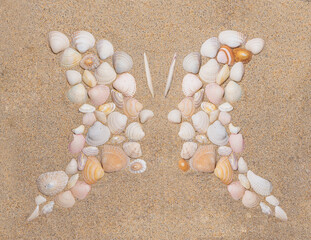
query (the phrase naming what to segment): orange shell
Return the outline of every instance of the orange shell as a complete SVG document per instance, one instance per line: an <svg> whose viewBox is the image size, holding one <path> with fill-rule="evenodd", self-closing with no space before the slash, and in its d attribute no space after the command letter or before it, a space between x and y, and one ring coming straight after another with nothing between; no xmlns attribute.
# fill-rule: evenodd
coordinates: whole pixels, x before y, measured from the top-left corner
<svg viewBox="0 0 311 240"><path fill-rule="evenodd" d="M92 156L88 157L87 161L83 170L83 177L86 183L90 184L94 184L95 183L104 176L104 171L100 163L96 157Z"/></svg>
<svg viewBox="0 0 311 240"><path fill-rule="evenodd" d="M131 118L137 118L140 112L143 108L143 106L139 101L134 98L128 98L128 97L124 99L124 103L123 108L124 112L127 116Z"/></svg>
<svg viewBox="0 0 311 240"><path fill-rule="evenodd" d="M216 55L218 56L219 53L224 53L226 57L227 61L228 62L220 62L224 64L233 65L234 63L234 53L231 48L225 45L223 45L219 50L218 54Z"/></svg>
<svg viewBox="0 0 311 240"><path fill-rule="evenodd" d="M224 156L225 157L221 157L219 161L217 163L216 167L214 171L215 175L225 184L229 184L232 182L233 178L233 170L229 161L228 157Z"/></svg>
<svg viewBox="0 0 311 240"><path fill-rule="evenodd" d="M245 49L240 48L236 48L234 49L233 50L234 58L236 62L240 62L247 63L252 59L252 53L249 51Z"/></svg>
<svg viewBox="0 0 311 240"><path fill-rule="evenodd" d="M186 97L178 104L178 108L182 114L183 117L187 118L193 115L193 114L195 110L195 106L193 97Z"/></svg>
<svg viewBox="0 0 311 240"><path fill-rule="evenodd" d="M190 167L187 161L183 159L180 159L178 162L178 167L184 172L188 171Z"/></svg>
<svg viewBox="0 0 311 240"><path fill-rule="evenodd" d="M200 146L196 152L193 156L190 161L191 168L197 171L202 172L213 172L215 168L216 158L215 146L213 145L203 145L205 146Z"/></svg>
<svg viewBox="0 0 311 240"><path fill-rule="evenodd" d="M130 159L129 158L121 148L116 146L110 145L105 145L103 146L102 155L102 165L105 172L113 172L121 170L128 166L128 164Z"/></svg>

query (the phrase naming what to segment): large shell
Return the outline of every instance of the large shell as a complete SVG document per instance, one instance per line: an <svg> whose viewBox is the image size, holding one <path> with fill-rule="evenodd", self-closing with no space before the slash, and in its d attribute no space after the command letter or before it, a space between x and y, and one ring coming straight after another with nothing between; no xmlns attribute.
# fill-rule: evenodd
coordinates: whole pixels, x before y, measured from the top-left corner
<svg viewBox="0 0 311 240"><path fill-rule="evenodd" d="M127 136L129 140L136 141L140 141L145 135L145 134L141 126L138 122L134 122L130 124L129 124L126 129L126 136Z"/></svg>
<svg viewBox="0 0 311 240"><path fill-rule="evenodd" d="M99 56L103 61L114 54L114 49L112 44L108 40L102 39L98 41L96 45L97 52Z"/></svg>
<svg viewBox="0 0 311 240"><path fill-rule="evenodd" d="M95 39L93 35L90 33L86 31L78 31L73 34L73 38L72 41L74 46L80 53L84 53L88 50L94 47L95 43Z"/></svg>
<svg viewBox="0 0 311 240"><path fill-rule="evenodd" d="M113 89L111 91L111 96L112 100L118 108L123 108L124 102L124 98L122 94L122 93L119 92Z"/></svg>
<svg viewBox="0 0 311 240"><path fill-rule="evenodd" d="M257 206L259 204L260 200L257 195L257 194L248 190L246 190L242 199L242 202L244 206L248 208L252 208Z"/></svg>
<svg viewBox="0 0 311 240"><path fill-rule="evenodd" d="M225 98L228 102L233 103L239 100L241 100L240 99L242 95L242 90L240 86L235 82L234 81L230 81L225 88Z"/></svg>
<svg viewBox="0 0 311 240"><path fill-rule="evenodd" d="M210 102L216 105L219 105L222 101L224 93L224 89L216 83L209 83L211 84L207 84L205 88L205 93L207 97Z"/></svg>
<svg viewBox="0 0 311 240"><path fill-rule="evenodd" d="M69 208L73 207L74 203L75 205L75 200L71 192L71 191L68 190L68 191L63 192L59 194L55 197L55 200L54 200L56 204L60 206L65 208Z"/></svg>
<svg viewBox="0 0 311 240"><path fill-rule="evenodd" d="M71 175L76 174L78 170L77 167L77 161L74 159L72 159L68 164L65 170L66 174Z"/></svg>
<svg viewBox="0 0 311 240"><path fill-rule="evenodd" d="M221 157L217 163L216 167L214 171L215 175L225 184L229 184L232 182L233 176L233 170L229 161L228 157L224 156L225 157Z"/></svg>
<svg viewBox="0 0 311 240"><path fill-rule="evenodd" d="M210 59L209 61L200 68L199 75L202 80L207 83L211 83L216 81L217 75L220 67L218 63L215 59Z"/></svg>
<svg viewBox="0 0 311 240"><path fill-rule="evenodd" d="M190 165L192 169L201 172L213 172L215 168L216 158L215 146L213 145L205 145L199 147L196 152L190 160Z"/></svg>
<svg viewBox="0 0 311 240"><path fill-rule="evenodd" d="M209 126L209 116L203 111L199 111L191 117L192 119L193 125L196 131L200 133L206 133Z"/></svg>
<svg viewBox="0 0 311 240"><path fill-rule="evenodd" d="M97 121L88 129L87 137L86 135L86 141L89 145L94 146L98 146L102 145L108 141L110 137L110 132L109 128L102 124L101 122Z"/></svg>
<svg viewBox="0 0 311 240"><path fill-rule="evenodd" d="M182 82L182 90L184 94L186 97L190 97L194 95L202 86L203 85L199 78L196 75L189 73L185 75Z"/></svg>
<svg viewBox="0 0 311 240"><path fill-rule="evenodd" d="M80 53L75 50L71 48L66 48L62 54L61 57L60 61L61 65L67 68L71 68L74 67L79 64L82 57Z"/></svg>
<svg viewBox="0 0 311 240"><path fill-rule="evenodd" d="M183 67L185 71L196 74L198 73L201 65L201 56L199 52L192 52L185 57L183 61Z"/></svg>
<svg viewBox="0 0 311 240"><path fill-rule="evenodd" d="M85 143L85 139L83 135L81 134L75 135L77 134L73 134L73 138L72 143L71 141L68 148L70 152L70 153L75 154L79 153L83 148Z"/></svg>
<svg viewBox="0 0 311 240"><path fill-rule="evenodd" d="M88 157L88 158L82 173L84 181L88 184L93 184L95 183L104 176L104 170L101 165L97 158L93 156Z"/></svg>
<svg viewBox="0 0 311 240"><path fill-rule="evenodd" d="M208 57L210 58L214 58L216 55L220 47L220 44L217 38L218 37L212 37L207 40L202 44L200 52L202 56Z"/></svg>
<svg viewBox="0 0 311 240"><path fill-rule="evenodd" d="M113 65L115 69L115 71L119 74L126 72L129 72L133 66L133 61L131 56L126 53L122 51L116 51L113 55L112 57Z"/></svg>
<svg viewBox="0 0 311 240"><path fill-rule="evenodd" d="M210 141L215 144L221 146L223 146L227 144L229 138L225 128L220 122L221 121L216 121L208 127L208 129L207 134Z"/></svg>
<svg viewBox="0 0 311 240"><path fill-rule="evenodd" d="M125 128L127 123L127 119L129 119L125 115L118 112L114 112L110 114L109 114L107 122L108 124L108 126L112 134L120 134Z"/></svg>
<svg viewBox="0 0 311 240"><path fill-rule="evenodd" d="M238 153L242 153L244 149L245 145L244 144L244 140L242 134L231 134L229 138L230 147L232 148L233 152Z"/></svg>
<svg viewBox="0 0 311 240"><path fill-rule="evenodd" d="M178 108L180 111L183 117L186 118L191 117L195 110L194 101L195 100L191 97L186 97L178 104Z"/></svg>
<svg viewBox="0 0 311 240"><path fill-rule="evenodd" d="M77 182L74 187L70 189L73 196L78 199L81 200L85 199L85 198L90 191L91 189L91 185L88 184L83 181L77 181Z"/></svg>
<svg viewBox="0 0 311 240"><path fill-rule="evenodd" d="M133 161L129 164L129 171L132 173L136 174L144 172L147 168L146 163L144 160L140 159L137 159Z"/></svg>
<svg viewBox="0 0 311 240"><path fill-rule="evenodd" d="M109 84L113 82L116 79L117 75L114 69L111 67L109 63L105 62L103 62L95 71L95 76L98 82L98 84Z"/></svg>
<svg viewBox="0 0 311 240"><path fill-rule="evenodd" d="M135 95L136 89L136 83L135 79L132 75L128 73L124 73L124 74L119 75L113 84L113 87L124 95L128 97L132 97Z"/></svg>
<svg viewBox="0 0 311 240"><path fill-rule="evenodd" d="M265 43L263 39L259 38L255 38L250 40L245 44L245 48L250 51L254 54L257 54L261 52L263 48Z"/></svg>
<svg viewBox="0 0 311 240"><path fill-rule="evenodd" d="M195 131L191 124L188 122L183 122L180 127L179 133L178 134L180 138L186 141L188 141L194 138L195 136Z"/></svg>
<svg viewBox="0 0 311 240"><path fill-rule="evenodd" d="M242 198L245 192L245 188L243 187L239 181L234 181L236 182L233 182L227 186L228 191L234 200L238 200Z"/></svg>
<svg viewBox="0 0 311 240"><path fill-rule="evenodd" d="M168 115L168 120L173 123L180 123L181 121L181 112L179 110L175 109L171 111L170 111Z"/></svg>
<svg viewBox="0 0 311 240"><path fill-rule="evenodd" d="M281 208L281 207L277 206L275 208L275 217L276 217L281 220L283 221L287 221L288 219L286 212Z"/></svg>
<svg viewBox="0 0 311 240"><path fill-rule="evenodd" d="M220 71L218 72L216 80L216 83L220 85L225 82L228 78L230 74L230 70L228 65L226 65L228 64L224 65Z"/></svg>
<svg viewBox="0 0 311 240"><path fill-rule="evenodd" d="M67 94L68 99L73 103L78 104L82 104L86 102L87 98L87 91L82 83L80 83L70 88Z"/></svg>
<svg viewBox="0 0 311 240"><path fill-rule="evenodd" d="M43 194L48 196L52 196L62 191L66 186L68 181L68 177L64 171L56 171L52 172L48 172L40 175L37 180L37 186L39 191Z"/></svg>
<svg viewBox="0 0 311 240"><path fill-rule="evenodd" d="M101 105L105 103L109 97L110 93L110 90L108 86L102 85L97 85L88 91L88 96L89 94L90 99L95 106Z"/></svg>
<svg viewBox="0 0 311 240"><path fill-rule="evenodd" d="M254 191L259 194L265 196L267 196L271 194L273 188L271 182L255 174L250 170L247 173L247 177Z"/></svg>
<svg viewBox="0 0 311 240"><path fill-rule="evenodd" d="M125 168L126 168L129 163L129 158L121 148L116 146L108 145L104 145L102 152L102 165L105 172L113 172L121 170Z"/></svg>
<svg viewBox="0 0 311 240"><path fill-rule="evenodd" d="M85 70L82 77L83 81L87 86L91 87L95 87L97 83L95 76L92 74L93 73L87 70Z"/></svg>
<svg viewBox="0 0 311 240"><path fill-rule="evenodd" d="M245 40L246 40L246 36L243 34L239 32L232 30L221 31L218 37L220 43L227 45L230 47L234 48L239 46L243 44L244 44Z"/></svg>
<svg viewBox="0 0 311 240"><path fill-rule="evenodd" d="M64 34L58 31L52 31L48 33L49 44L53 52L56 54L64 50L69 47L70 43L70 42L67 36Z"/></svg>
<svg viewBox="0 0 311 240"><path fill-rule="evenodd" d="M97 56L97 55L92 54L88 54L84 56L80 62L81 69L82 68L86 70L93 70L99 66L100 62L100 61Z"/></svg>
<svg viewBox="0 0 311 240"><path fill-rule="evenodd" d="M146 122L154 116L154 114L151 110L145 109L141 111L139 115L140 121L141 123L145 123Z"/></svg>
<svg viewBox="0 0 311 240"><path fill-rule="evenodd" d="M142 156L142 152L140 144L137 142L127 142L123 144L123 149L126 154L131 158L137 158L141 156Z"/></svg>
<svg viewBox="0 0 311 240"><path fill-rule="evenodd" d="M231 69L230 74L230 79L232 79L232 80L237 82L241 81L241 80L243 76L245 71L244 66L245 65L241 62L236 62L238 63L235 63Z"/></svg>
<svg viewBox="0 0 311 240"><path fill-rule="evenodd" d="M134 98L130 98L132 97L128 98L125 98L124 100L124 104L123 108L124 112L128 117L133 118L137 118L140 112L143 108L143 106L139 101Z"/></svg>
<svg viewBox="0 0 311 240"><path fill-rule="evenodd" d="M204 94L205 90L204 89L200 89L199 91L195 93L193 97L194 99L194 104L195 108L201 107L199 106L201 105L204 98Z"/></svg>
<svg viewBox="0 0 311 240"><path fill-rule="evenodd" d="M196 143L192 142L185 142L183 145L181 153L181 157L184 159L189 159L193 156L196 151L198 146L197 145Z"/></svg>
<svg viewBox="0 0 311 240"><path fill-rule="evenodd" d="M67 80L70 85L75 85L81 82L82 80L82 76L78 71L74 70L67 70L66 72L66 76Z"/></svg>
<svg viewBox="0 0 311 240"><path fill-rule="evenodd" d="M224 46L221 47L217 55L217 61L220 63L224 64L233 65L234 63L234 57L233 50L229 47L224 45Z"/></svg>

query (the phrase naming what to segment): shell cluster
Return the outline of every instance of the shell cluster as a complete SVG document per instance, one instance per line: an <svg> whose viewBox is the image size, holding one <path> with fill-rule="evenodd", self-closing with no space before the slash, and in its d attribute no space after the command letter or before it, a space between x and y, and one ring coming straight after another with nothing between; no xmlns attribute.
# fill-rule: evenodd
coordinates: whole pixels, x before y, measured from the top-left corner
<svg viewBox="0 0 311 240"><path fill-rule="evenodd" d="M260 206L264 214L272 214L270 207L261 200L261 196L266 196L266 201L275 207L275 216L283 220L287 220L286 212L278 206L279 202L271 193L273 188L271 182L257 175L247 168L247 164L242 155L244 148L244 138L240 132L241 128L231 123L231 112L234 108L234 104L242 98L242 89L239 83L243 78L246 64L251 60L253 55L260 53L264 46L264 39L256 38L246 41L247 37L242 33L231 30L220 32L219 37L211 37L202 44L200 51L188 54L183 61L183 67L186 72L182 82L182 89L184 96L177 108L168 113L168 120L173 123L180 124L179 137L184 141L181 151L181 158L178 162L179 167L184 173L191 169L198 172L214 173L222 182L228 186L228 191L234 200L241 200L244 206L248 208ZM236 182L234 173L237 169L240 173Z"/></svg>

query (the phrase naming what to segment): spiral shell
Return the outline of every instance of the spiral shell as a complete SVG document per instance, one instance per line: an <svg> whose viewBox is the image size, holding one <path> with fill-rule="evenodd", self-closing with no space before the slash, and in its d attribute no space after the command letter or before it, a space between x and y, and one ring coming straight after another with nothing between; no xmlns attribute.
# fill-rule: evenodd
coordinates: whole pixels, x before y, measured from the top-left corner
<svg viewBox="0 0 311 240"><path fill-rule="evenodd" d="M99 56L103 61L114 54L114 49L112 44L108 40L102 39L98 41L96 45L97 52Z"/></svg>
<svg viewBox="0 0 311 240"><path fill-rule="evenodd" d="M217 163L216 167L214 171L214 173L223 183L228 185L229 184L232 182L233 176L233 171L230 163L228 159L228 157L221 157L219 161Z"/></svg>
<svg viewBox="0 0 311 240"><path fill-rule="evenodd" d="M102 152L102 165L105 172L112 172L119 171L127 167L129 163L129 158L121 148L116 146L108 145L104 145Z"/></svg>
<svg viewBox="0 0 311 240"><path fill-rule="evenodd" d="M196 151L198 146L197 145L196 143L192 142L185 142L183 145L181 153L181 157L184 159L189 159L193 156Z"/></svg>
<svg viewBox="0 0 311 240"><path fill-rule="evenodd" d="M194 101L195 100L191 97L185 97L178 105L178 109L179 109L181 113L184 118L187 118L192 116L195 110Z"/></svg>
<svg viewBox="0 0 311 240"><path fill-rule="evenodd" d="M190 165L192 169L197 171L200 172L209 172L209 173L213 172L215 168L216 158L215 146L213 145L205 145L199 147L193 156L190 160Z"/></svg>
<svg viewBox="0 0 311 240"><path fill-rule="evenodd" d="M192 119L193 125L196 131L200 133L206 133L209 126L209 116L203 111L199 111L191 117Z"/></svg>
<svg viewBox="0 0 311 240"><path fill-rule="evenodd" d="M246 36L243 34L239 32L232 30L228 30L220 32L218 38L221 44L227 45L230 47L234 48L238 47L243 44L244 44L245 40L246 40Z"/></svg>
<svg viewBox="0 0 311 240"><path fill-rule="evenodd" d="M73 207L74 203L75 205L75 200L71 192L71 191L68 190L68 191L63 192L59 194L55 197L55 200L54 200L56 204L60 206L65 208L69 208Z"/></svg>
<svg viewBox="0 0 311 240"><path fill-rule="evenodd" d="M185 71L196 74L198 73L201 65L201 56L199 52L192 52L185 57L183 61L183 67Z"/></svg>
<svg viewBox="0 0 311 240"><path fill-rule="evenodd" d="M142 156L142 152L140 144L136 142L127 142L123 144L123 149L126 154L131 158L137 158Z"/></svg>
<svg viewBox="0 0 311 240"><path fill-rule="evenodd" d="M199 75L202 80L207 83L211 83L216 81L217 75L220 67L218 63L215 59L210 59L207 63L202 66L199 72Z"/></svg>
<svg viewBox="0 0 311 240"><path fill-rule="evenodd" d="M130 124L129 124L127 128L126 129L126 136L127 136L129 140L136 141L140 141L145 135L145 134L141 126L138 122L134 122Z"/></svg>
<svg viewBox="0 0 311 240"><path fill-rule="evenodd" d="M188 122L183 122L180 127L179 133L178 134L180 138L186 141L188 141L194 138L195 134L195 131L191 124Z"/></svg>
<svg viewBox="0 0 311 240"><path fill-rule="evenodd" d="M189 73L184 76L182 84L182 90L184 94L186 97L190 97L194 95L202 86L203 85L199 78L195 75Z"/></svg>
<svg viewBox="0 0 311 240"><path fill-rule="evenodd" d="M119 75L113 84L113 87L124 95L128 97L132 97L135 95L136 89L136 83L135 79L132 75L128 73L124 73L124 74Z"/></svg>
<svg viewBox="0 0 311 240"><path fill-rule="evenodd" d="M119 92L113 89L111 91L111 96L112 100L118 108L123 108L124 102L124 98L122 94L122 93Z"/></svg>
<svg viewBox="0 0 311 240"><path fill-rule="evenodd" d="M37 186L39 191L43 194L48 196L52 196L62 191L66 186L68 181L68 177L64 171L53 171L55 172L50 172L44 173L39 176L37 180Z"/></svg>
<svg viewBox="0 0 311 240"><path fill-rule="evenodd" d="M70 68L74 67L79 64L80 61L82 57L80 53L75 50L71 48L66 48L62 54L61 57L60 62L63 67Z"/></svg>
<svg viewBox="0 0 311 240"><path fill-rule="evenodd" d="M104 170L101 165L97 158L93 156L88 157L88 158L82 173L84 181L88 184L93 184L95 183L104 176Z"/></svg>
<svg viewBox="0 0 311 240"><path fill-rule="evenodd" d="M203 43L200 50L201 55L206 57L213 58L215 57L220 47L220 44L217 38L218 37L214 37L210 38Z"/></svg>
<svg viewBox="0 0 311 240"><path fill-rule="evenodd" d="M78 31L74 33L73 36L72 42L74 46L80 53L84 53L88 50L94 47L95 43L95 39L93 35L90 33L86 31Z"/></svg>
<svg viewBox="0 0 311 240"><path fill-rule="evenodd" d="M126 72L129 72L133 66L133 61L131 56L126 53L122 51L117 51L113 54L112 58L113 64L115 71L119 74Z"/></svg>
<svg viewBox="0 0 311 240"><path fill-rule="evenodd" d="M53 52L56 54L64 50L69 47L70 43L68 37L64 34L60 32L56 31L52 31L48 33L49 44Z"/></svg>
<svg viewBox="0 0 311 240"><path fill-rule="evenodd" d="M125 98L124 100L124 104L123 108L124 112L128 117L133 118L137 118L139 114L143 108L143 106L139 101L134 98Z"/></svg>
<svg viewBox="0 0 311 240"><path fill-rule="evenodd" d="M248 208L252 208L257 206L259 204L260 200L257 195L257 194L248 190L246 190L242 199L242 202L244 206Z"/></svg>
<svg viewBox="0 0 311 240"><path fill-rule="evenodd" d="M107 62L104 62L96 68L95 73L96 80L98 81L98 84L109 84L113 82L116 79L117 75L115 71Z"/></svg>
<svg viewBox="0 0 311 240"><path fill-rule="evenodd" d="M127 122L127 118L125 115L118 112L112 112L108 117L108 121L107 119L108 126L112 134L120 134L125 129Z"/></svg>

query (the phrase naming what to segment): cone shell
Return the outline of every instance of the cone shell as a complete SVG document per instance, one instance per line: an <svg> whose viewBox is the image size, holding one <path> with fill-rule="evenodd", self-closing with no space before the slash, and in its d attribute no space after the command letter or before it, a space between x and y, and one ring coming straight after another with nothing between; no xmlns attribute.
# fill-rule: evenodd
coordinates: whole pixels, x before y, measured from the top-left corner
<svg viewBox="0 0 311 240"><path fill-rule="evenodd" d="M180 123L181 121L181 112L179 110L175 109L171 111L170 111L168 115L168 120L173 123Z"/></svg>
<svg viewBox="0 0 311 240"><path fill-rule="evenodd" d="M210 141L215 144L219 146L223 146L227 144L229 138L225 128L218 120L208 127L208 129L207 134Z"/></svg>
<svg viewBox="0 0 311 240"><path fill-rule="evenodd" d="M232 48L235 48L243 44L244 44L245 40L246 40L246 36L243 34L239 32L232 30L228 30L220 32L218 38L221 44L227 45Z"/></svg>
<svg viewBox="0 0 311 240"><path fill-rule="evenodd" d="M193 156L190 160L190 165L192 169L201 172L208 172L210 173L214 171L215 167L216 160L216 156L215 147L212 145L207 145L203 146L200 146L197 150Z"/></svg>
<svg viewBox="0 0 311 240"><path fill-rule="evenodd" d="M88 96L89 94L90 99L95 106L97 106L105 103L109 97L110 93L110 90L108 86L103 85L99 85L94 87L88 91Z"/></svg>
<svg viewBox="0 0 311 240"><path fill-rule="evenodd" d="M79 64L80 61L82 57L80 53L75 50L71 48L66 48L64 52L62 53L60 61L61 65L62 66L68 68L72 68Z"/></svg>
<svg viewBox="0 0 311 240"><path fill-rule="evenodd" d="M103 61L114 54L114 49L112 44L108 40L102 39L98 41L96 45L97 52L99 56Z"/></svg>
<svg viewBox="0 0 311 240"><path fill-rule="evenodd" d="M66 77L69 84L73 86L74 85L78 84L78 83L82 82L82 76L78 71L74 70L67 70L66 73Z"/></svg>
<svg viewBox="0 0 311 240"><path fill-rule="evenodd" d="M114 112L110 114L109 114L107 122L108 124L108 126L112 134L120 134L125 129L127 122L127 118L125 115L118 112Z"/></svg>
<svg viewBox="0 0 311 240"><path fill-rule="evenodd" d="M117 75L115 71L107 62L103 62L95 71L95 75L96 79L98 82L98 84L109 84L113 82L116 79Z"/></svg>
<svg viewBox="0 0 311 240"><path fill-rule="evenodd" d="M49 44L50 46L52 51L56 54L64 50L69 47L70 43L68 37L64 34L60 32L56 31L52 31L48 33Z"/></svg>
<svg viewBox="0 0 311 240"><path fill-rule="evenodd" d="M192 74L189 73L188 75L187 73L183 79L182 86L182 90L184 94L186 97L190 97L194 95L202 86L203 85L199 78L196 75Z"/></svg>
<svg viewBox="0 0 311 240"><path fill-rule="evenodd" d="M181 153L181 158L185 159L189 159L193 156L196 151L198 146L197 145L196 143L192 142L185 142L183 145Z"/></svg>
<svg viewBox="0 0 311 240"><path fill-rule="evenodd" d="M233 50L229 47L225 45L221 47L217 55L217 60L219 63L226 64L230 65L230 66L234 64L235 59L234 58Z"/></svg>
<svg viewBox="0 0 311 240"><path fill-rule="evenodd" d="M101 112L105 113L106 117L107 116L114 111L116 106L115 105L114 103L107 103L105 104L104 104L100 106L99 106L98 110Z"/></svg>
<svg viewBox="0 0 311 240"><path fill-rule="evenodd" d="M195 110L194 101L195 100L191 97L186 97L188 98L184 98L178 105L178 109L179 109L181 113L184 118L187 118L192 116Z"/></svg>
<svg viewBox="0 0 311 240"><path fill-rule="evenodd" d="M200 111L198 112L192 116L192 119L193 125L196 131L200 133L206 133L209 126L209 117L204 111Z"/></svg>
<svg viewBox="0 0 311 240"><path fill-rule="evenodd" d="M85 69L86 70L93 70L99 66L100 62L97 56L97 55L92 54L88 54L86 55L81 59L80 64L81 68Z"/></svg>
<svg viewBox="0 0 311 240"><path fill-rule="evenodd" d="M121 148L116 146L108 145L104 145L102 152L102 165L105 172L112 172L119 171L125 168L126 168L129 163L129 158Z"/></svg>
<svg viewBox="0 0 311 240"><path fill-rule="evenodd" d="M48 196L52 196L55 195L63 190L66 186L68 181L68 177L64 171L53 171L55 172L50 172L44 173L39 176L37 180L37 186L39 191L43 194Z"/></svg>
<svg viewBox="0 0 311 240"><path fill-rule="evenodd" d="M95 39L93 35L90 33L86 31L78 31L74 33L73 36L72 42L74 46L80 53L84 53L88 50L94 47L95 43Z"/></svg>
<svg viewBox="0 0 311 240"><path fill-rule="evenodd" d="M91 189L91 185L88 184L83 181L77 181L77 182L74 187L70 190L73 196L78 199L81 200L85 199L88 194L89 193Z"/></svg>
<svg viewBox="0 0 311 240"><path fill-rule="evenodd" d="M134 98L125 98L124 100L124 104L123 108L124 112L128 117L133 118L137 118L140 112L143 108L143 106L139 101Z"/></svg>
<svg viewBox="0 0 311 240"><path fill-rule="evenodd" d="M133 66L133 61L131 56L126 53L122 51L117 51L113 54L112 58L113 64L115 71L119 74L126 72L129 72Z"/></svg>
<svg viewBox="0 0 311 240"><path fill-rule="evenodd" d="M139 115L140 121L141 123L145 123L146 122L154 116L154 114L151 110L145 109L141 111Z"/></svg>
<svg viewBox="0 0 311 240"><path fill-rule="evenodd" d="M222 157L221 157L219 161L217 163L216 167L214 171L215 175L225 184L227 184L227 185L231 183L233 178L233 171L230 163L228 157L224 157L226 156Z"/></svg>
<svg viewBox="0 0 311 240"><path fill-rule="evenodd" d="M227 186L228 191L233 199L236 200L240 200L243 196L245 192L245 188L243 187L239 181L234 181L236 182L233 182Z"/></svg>
<svg viewBox="0 0 311 240"><path fill-rule="evenodd" d="M195 108L196 108L200 107L204 98L204 94L205 90L204 89L200 89L199 91L195 93L193 97L194 99L194 104Z"/></svg>
<svg viewBox="0 0 311 240"><path fill-rule="evenodd" d="M137 158L142 156L142 152L140 144L137 142L127 142L123 144L123 149L126 154L131 158Z"/></svg>
<svg viewBox="0 0 311 240"><path fill-rule="evenodd" d="M55 203L60 206L65 208L69 208L73 207L74 203L75 205L75 200L71 192L71 191L68 190L68 191L63 192L59 194L55 197Z"/></svg>
<svg viewBox="0 0 311 240"><path fill-rule="evenodd" d="M247 173L247 177L249 181L251 186L255 192L263 196L267 196L271 194L273 188L271 182L255 174L250 170Z"/></svg>
<svg viewBox="0 0 311 240"><path fill-rule="evenodd" d="M183 61L183 67L185 71L196 74L198 73L201 65L201 56L199 52L192 52L185 57Z"/></svg>
<svg viewBox="0 0 311 240"><path fill-rule="evenodd" d="M101 165L97 158L93 156L88 157L88 158L82 173L84 181L88 184L93 184L95 183L104 176L104 170Z"/></svg>
<svg viewBox="0 0 311 240"><path fill-rule="evenodd" d="M230 70L228 65L226 65L228 64L224 65L220 71L218 72L216 80L216 83L220 85L225 82L228 78L230 74Z"/></svg>
<svg viewBox="0 0 311 240"><path fill-rule="evenodd" d="M209 83L211 84L207 84L205 88L205 93L207 97L210 102L216 105L219 105L222 101L222 100L224 93L224 89L216 83Z"/></svg>
<svg viewBox="0 0 311 240"><path fill-rule="evenodd" d="M202 80L207 83L211 83L216 81L217 75L220 67L218 63L215 59L210 59L209 61L200 68L199 75Z"/></svg>
<svg viewBox="0 0 311 240"><path fill-rule="evenodd" d="M93 73L87 70L85 70L82 77L83 81L87 86L91 87L95 87L97 83L95 76L92 74Z"/></svg>
<svg viewBox="0 0 311 240"><path fill-rule="evenodd" d="M100 122L96 121L88 130L88 132L86 138L86 142L90 145L95 147L98 146L105 144L109 139L110 137L110 131L108 127L104 125Z"/></svg>
<svg viewBox="0 0 311 240"><path fill-rule="evenodd" d="M122 94L122 93L119 92L113 89L111 91L111 96L112 100L118 108L123 108L124 102L124 98Z"/></svg>
<svg viewBox="0 0 311 240"><path fill-rule="evenodd" d="M138 122L134 122L130 124L129 124L126 129L126 136L127 136L129 140L134 141L140 141L145 135L145 134L141 126Z"/></svg>
<svg viewBox="0 0 311 240"><path fill-rule="evenodd" d="M245 64L249 62L252 58L252 53L249 51L245 49L239 48L235 48L237 49L233 49L234 58L236 62L241 62Z"/></svg>
<svg viewBox="0 0 311 240"><path fill-rule="evenodd" d="M242 202L244 206L248 208L252 208L257 206L259 204L260 200L257 195L256 193L246 190L242 199Z"/></svg>
<svg viewBox="0 0 311 240"><path fill-rule="evenodd" d="M120 92L125 96L129 97L133 97L135 95L136 89L136 82L134 78L131 74L127 73L126 73L119 75L113 84L113 87Z"/></svg>
<svg viewBox="0 0 311 240"><path fill-rule="evenodd" d="M67 94L68 99L73 103L78 104L82 104L86 102L87 98L87 92L83 84L80 83L70 88Z"/></svg>
<svg viewBox="0 0 311 240"><path fill-rule="evenodd" d="M180 127L179 133L178 134L180 138L186 141L188 141L194 138L195 136L195 131L191 124L188 122L183 122Z"/></svg>
<svg viewBox="0 0 311 240"><path fill-rule="evenodd" d="M77 153L81 152L81 151L83 148L85 143L85 139L83 135L81 134L75 135L77 134L73 134L73 139L71 143L70 142L68 149L69 147L69 152L73 154L77 154Z"/></svg>
<svg viewBox="0 0 311 240"><path fill-rule="evenodd" d="M261 52L264 47L264 43L265 43L263 39L259 38L255 38L250 40L245 44L245 48L250 51L254 54L256 55L257 54Z"/></svg>
<svg viewBox="0 0 311 240"><path fill-rule="evenodd" d="M200 52L202 56L208 57L210 58L214 58L216 55L220 47L220 44L217 38L218 37L212 37L207 40L202 44Z"/></svg>

